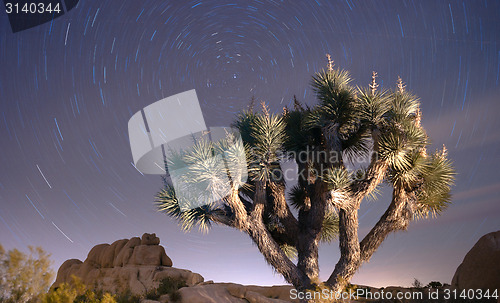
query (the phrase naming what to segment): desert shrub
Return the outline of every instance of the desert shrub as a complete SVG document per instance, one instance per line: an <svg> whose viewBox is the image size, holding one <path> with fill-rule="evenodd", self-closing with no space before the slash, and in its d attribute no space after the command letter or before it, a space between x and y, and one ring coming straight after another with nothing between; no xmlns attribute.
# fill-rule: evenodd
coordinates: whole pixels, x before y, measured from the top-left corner
<svg viewBox="0 0 500 303"><path fill-rule="evenodd" d="M42 297L41 302L44 303L117 303L115 296L109 293L105 292L101 290L93 290L87 289L85 285L77 277L73 276L73 282L69 284L68 283L64 283L60 285L56 288L50 291Z"/></svg>
<svg viewBox="0 0 500 303"><path fill-rule="evenodd" d="M161 295L158 291L158 289L151 289L145 293L145 298L149 300L157 300L159 299Z"/></svg>
<svg viewBox="0 0 500 303"><path fill-rule="evenodd" d="M416 278L414 278L414 282L412 283L412 287L415 288L419 289L424 287L423 286L423 285L421 281L420 281Z"/></svg>
<svg viewBox="0 0 500 303"><path fill-rule="evenodd" d="M431 288L439 288L443 287L443 284L437 281L432 281L428 283L426 287Z"/></svg>
<svg viewBox="0 0 500 303"><path fill-rule="evenodd" d="M158 289L152 289L148 291L144 295L146 299L151 300L158 300L162 295L167 294L169 295L172 301L177 302L172 298L178 298L175 300L180 300L180 294L177 289L187 286L185 279L170 277L166 277L161 280Z"/></svg>
<svg viewBox="0 0 500 303"><path fill-rule="evenodd" d="M178 291L180 290L176 290L171 293L170 294L169 296L171 301L174 302L180 302L182 298L182 296L180 292Z"/></svg>
<svg viewBox="0 0 500 303"><path fill-rule="evenodd" d="M42 303L73 303L76 298L78 294L77 290L66 283L64 283L60 285L56 289L52 290L46 294L42 297Z"/></svg>
<svg viewBox="0 0 500 303"><path fill-rule="evenodd" d="M186 287L187 285L185 280L180 278L167 277L163 279L160 282L158 289L157 289L160 294L160 295L165 294L170 294L175 291L183 287Z"/></svg>
<svg viewBox="0 0 500 303"><path fill-rule="evenodd" d="M137 295L132 294L132 293L129 288L126 291L122 293L115 296L115 299L117 303L140 303L141 297Z"/></svg>
<svg viewBox="0 0 500 303"><path fill-rule="evenodd" d="M44 251L41 247L36 247L29 246L29 255L15 249L7 251L0 245L0 302L13 302L17 303L38 302L40 297L49 289L54 274L50 267L51 264L50 255Z"/></svg>

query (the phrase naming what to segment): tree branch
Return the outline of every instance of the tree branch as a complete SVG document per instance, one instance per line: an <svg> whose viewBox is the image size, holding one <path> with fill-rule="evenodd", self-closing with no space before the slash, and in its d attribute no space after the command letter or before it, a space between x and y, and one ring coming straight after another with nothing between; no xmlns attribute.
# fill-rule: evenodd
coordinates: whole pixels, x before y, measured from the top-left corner
<svg viewBox="0 0 500 303"><path fill-rule="evenodd" d="M229 196L224 199L231 209L234 215L233 227L235 227L241 230L245 230L247 227L247 212L245 207L239 196L238 188L233 187Z"/></svg>
<svg viewBox="0 0 500 303"><path fill-rule="evenodd" d="M325 182L318 178L309 188L308 192L310 193L310 208L304 207L299 212L299 230L297 240L297 244L298 258L297 267L311 279L317 278L319 274L318 257L318 246L321 236L322 225L326 214L326 196L327 186Z"/></svg>
<svg viewBox="0 0 500 303"><path fill-rule="evenodd" d="M298 269L293 263L285 254L278 244L273 238L263 222L262 217L265 205L265 199L266 185L264 181L257 181L255 189L254 205L247 222L248 223L246 231L257 246L267 262L281 274L286 280L297 288L302 289L305 285L309 285L307 277L302 273Z"/></svg>
<svg viewBox="0 0 500 303"><path fill-rule="evenodd" d="M340 291L344 288L346 283L350 280L360 266L360 246L358 238L358 208L353 209L340 209L339 214L339 244L341 253L341 257L336 265L334 270L328 279L325 284L336 287L333 291Z"/></svg>
<svg viewBox="0 0 500 303"><path fill-rule="evenodd" d="M361 262L367 262L385 239L389 233L399 230L405 230L407 227L411 218L411 213L408 207L409 205L409 197L403 189L395 188L393 192L391 204L376 224L364 238L361 242L360 246L361 252Z"/></svg>
<svg viewBox="0 0 500 303"><path fill-rule="evenodd" d="M342 290L361 265L361 249L358 234L358 229L359 225L358 218L358 209L364 197L376 188L375 187L382 182L388 166L387 161L378 158L375 154L372 158L371 164L366 171L365 178L352 183L347 193L334 192L330 191L328 195L330 202L339 207L339 244L341 256L326 284L330 286L335 286L334 292ZM343 200L345 194L348 198Z"/></svg>
<svg viewBox="0 0 500 303"><path fill-rule="evenodd" d="M366 171L365 176L362 180L358 180L352 183L350 187L349 191L352 195L352 201L356 204L358 204L353 206L359 207L359 203L383 181L386 172L388 167L387 160L378 158L378 155L375 153L372 157L370 165Z"/></svg>
<svg viewBox="0 0 500 303"><path fill-rule="evenodd" d="M277 216L283 225L288 237L293 238L297 235L298 231L298 222L297 220L291 211L286 201L285 185L281 183L269 182L269 186L271 191L271 195L273 199L273 208L274 212Z"/></svg>

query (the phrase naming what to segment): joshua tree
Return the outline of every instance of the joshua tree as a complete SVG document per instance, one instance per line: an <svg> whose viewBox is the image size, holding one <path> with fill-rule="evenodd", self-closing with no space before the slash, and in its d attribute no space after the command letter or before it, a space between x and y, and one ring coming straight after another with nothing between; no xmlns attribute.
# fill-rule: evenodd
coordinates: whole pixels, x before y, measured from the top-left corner
<svg viewBox="0 0 500 303"><path fill-rule="evenodd" d="M261 112L254 112L253 107L243 111L238 115L233 125L242 136L240 141L229 138L220 142L197 139L192 150L176 153L175 160L166 160L169 170L180 160L188 167L185 182L192 182L214 193L223 185L219 174L228 172L209 161L216 154L224 153L226 168L231 166L229 190L219 201L185 209L181 207L173 186L166 182L165 187L155 198L160 210L180 221L185 230L197 225L205 231L213 222L238 229L248 234L268 263L298 290L309 290L319 286L318 247L321 242L328 242L338 237L341 256L330 277L320 285L336 292L343 289L363 263L367 262L388 235L393 232L406 229L412 220L440 214L450 202L450 189L454 180L454 171L444 148L431 154L427 152L428 138L420 122L421 116L419 99L405 89L400 78L394 91L378 90L375 71L369 88L352 87L349 72L333 67L330 58L326 69L314 75L312 82L318 101L312 108L296 101L293 109L284 108L282 113L273 115L263 103ZM358 211L363 200L374 195L382 183L392 188L392 198L384 214L367 235L360 242L358 236ZM294 161L298 168L298 182L293 188L287 188L283 176L283 160ZM241 177L248 171L248 179Z"/></svg>

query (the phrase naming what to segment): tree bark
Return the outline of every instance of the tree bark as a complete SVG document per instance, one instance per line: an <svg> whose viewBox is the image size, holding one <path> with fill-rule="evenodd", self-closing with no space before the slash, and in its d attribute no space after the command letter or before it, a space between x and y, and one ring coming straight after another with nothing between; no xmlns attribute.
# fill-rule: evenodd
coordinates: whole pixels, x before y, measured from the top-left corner
<svg viewBox="0 0 500 303"><path fill-rule="evenodd" d="M368 261L385 239L389 233L399 230L405 230L409 223L411 217L411 213L408 206L409 201L408 196L404 190L397 187L393 190L391 204L376 224L360 243L358 241L358 213L358 206L351 209L341 209L339 213L339 238L341 254L341 258L337 264L334 271L326 283L331 287L334 292L342 291L353 276L363 263Z"/></svg>
<svg viewBox="0 0 500 303"><path fill-rule="evenodd" d="M334 292L342 291L347 284L361 265L361 250L358 235L358 209L364 197L374 189L382 181L387 169L387 163L384 159L379 159L377 154L374 154L370 165L366 172L365 179L356 181L352 184L349 191L353 194L344 201L334 201L334 194L330 198L335 205L341 206L339 212L339 243L341 256L326 284L331 287Z"/></svg>
<svg viewBox="0 0 500 303"><path fill-rule="evenodd" d="M259 217L250 216L249 228L247 232L262 254L267 262L279 273L285 278L285 280L299 290L304 290L304 285L309 285L310 283L308 278L300 271L297 268L290 259L286 256L277 243L273 239Z"/></svg>
<svg viewBox="0 0 500 303"><path fill-rule="evenodd" d="M285 184L281 183L270 182L269 186L271 190L271 194L274 201L273 209L275 213L284 227L286 232L291 237L297 235L298 231L298 222L291 211L286 201L286 195L285 191L286 189Z"/></svg>
<svg viewBox="0 0 500 303"><path fill-rule="evenodd" d="M285 254L273 238L267 229L262 220L265 204L265 192L266 184L262 181L256 182L254 207L248 219L247 223L248 225L246 231L257 246L267 262L290 283L298 289L303 290L305 285L309 285L310 281Z"/></svg>
<svg viewBox="0 0 500 303"><path fill-rule="evenodd" d="M309 209L305 208L299 211L299 230L297 240L298 261L297 264L298 269L304 273L313 283L319 283L318 279L319 275L318 254L322 226L326 213L326 203L325 194L327 190L326 184L318 178L315 183L310 187L311 197L310 196L311 205Z"/></svg>
<svg viewBox="0 0 500 303"><path fill-rule="evenodd" d="M339 243L341 255L340 259L336 265L333 272L325 284L331 287L334 292L342 291L358 269L361 263L360 256L360 246L358 238L358 209L357 207L349 209L341 209L339 212Z"/></svg>
<svg viewBox="0 0 500 303"><path fill-rule="evenodd" d="M364 238L361 242L360 246L361 250L361 262L367 262L385 239L389 233L400 230L406 230L410 220L411 216L409 209L407 207L409 202L407 195L403 189L395 188L393 192L391 204L376 224Z"/></svg>

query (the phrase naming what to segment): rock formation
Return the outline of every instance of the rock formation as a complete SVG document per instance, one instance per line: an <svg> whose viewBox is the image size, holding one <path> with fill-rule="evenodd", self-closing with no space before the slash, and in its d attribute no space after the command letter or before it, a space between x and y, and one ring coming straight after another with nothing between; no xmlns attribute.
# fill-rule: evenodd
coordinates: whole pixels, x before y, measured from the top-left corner
<svg viewBox="0 0 500 303"><path fill-rule="evenodd" d="M460 289L488 289L492 290L496 289L500 289L500 231L496 231L485 235L479 239L479 240L466 255L463 261L457 269L452 281L452 285Z"/></svg>
<svg viewBox="0 0 500 303"><path fill-rule="evenodd" d="M246 286L230 283L223 283L203 282L204 278L200 275L184 269L179 269L172 267L172 261L166 254L164 248L159 245L160 239L154 234L145 234L140 238L136 237L129 239L118 240L111 244L99 244L92 248L84 262L76 259L71 259L64 262L58 271L56 280L52 287L57 288L61 283L73 283L73 276L77 277L91 289L98 289L115 294L125 293L129 290L132 294L144 297L145 293L158 288L163 278L170 278L177 281L182 280L189 287L183 287L178 290L181 298L179 303L275 303L290 302L290 294L291 286L274 286L270 287ZM165 294L160 297L159 301L143 300L141 303L170 302L169 294Z"/></svg>
<svg viewBox="0 0 500 303"><path fill-rule="evenodd" d="M253 286L247 286L231 283L202 283L192 287L187 287L179 289L182 299L181 303L266 303L274 303L297 302L299 300L290 300L290 291L293 286L273 286L269 287Z"/></svg>
<svg viewBox="0 0 500 303"><path fill-rule="evenodd" d="M129 290L134 294L142 295L147 291L158 287L161 280L168 277L182 279L190 286L200 283L204 280L202 276L188 270L173 268L171 259L167 256L163 247L159 245L160 239L154 234L144 234L141 238L137 237L119 240L111 244L101 244L92 248L84 262L76 259L71 259L64 262L58 270L57 277L53 287L57 287L60 283L71 283L73 275L77 277L86 285L114 293L119 293Z"/></svg>

